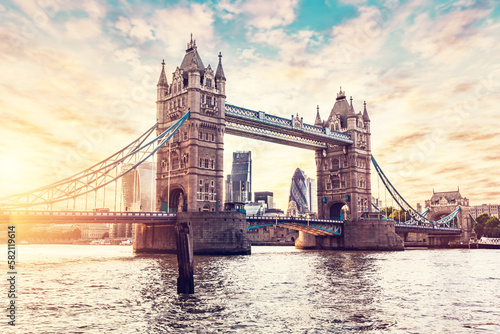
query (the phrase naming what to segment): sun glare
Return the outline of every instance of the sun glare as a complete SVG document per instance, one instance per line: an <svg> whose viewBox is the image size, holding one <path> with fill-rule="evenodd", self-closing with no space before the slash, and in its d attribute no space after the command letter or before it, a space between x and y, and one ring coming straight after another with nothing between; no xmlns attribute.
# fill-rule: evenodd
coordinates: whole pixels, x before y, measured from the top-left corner
<svg viewBox="0 0 500 334"><path fill-rule="evenodd" d="M5 196L28 189L29 186L26 175L26 165L22 159L17 159L7 158L5 159L1 159L0 168L0 197Z"/></svg>

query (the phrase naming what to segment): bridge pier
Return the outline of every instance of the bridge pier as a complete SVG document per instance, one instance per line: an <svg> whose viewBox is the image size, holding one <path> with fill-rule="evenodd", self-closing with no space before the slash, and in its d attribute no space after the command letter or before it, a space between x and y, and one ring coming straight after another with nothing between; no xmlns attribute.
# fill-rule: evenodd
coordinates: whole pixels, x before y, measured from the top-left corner
<svg viewBox="0 0 500 334"><path fill-rule="evenodd" d="M250 254L251 250L251 244L246 234L246 218L245 214L237 212L179 212L177 215L177 222L190 222L193 235L193 244L194 254L219 255ZM136 236L134 242L134 252L139 253L167 253L176 254L176 248L175 231L174 226L160 226L154 225L138 224L136 230Z"/></svg>
<svg viewBox="0 0 500 334"><path fill-rule="evenodd" d="M395 231L395 226L393 221L379 220L360 220L356 221L347 221L344 225L343 237L325 236L317 236L301 231L299 233L299 237L296 241L295 246L298 249L333 249L356 250L372 250L395 251L404 250L403 240Z"/></svg>

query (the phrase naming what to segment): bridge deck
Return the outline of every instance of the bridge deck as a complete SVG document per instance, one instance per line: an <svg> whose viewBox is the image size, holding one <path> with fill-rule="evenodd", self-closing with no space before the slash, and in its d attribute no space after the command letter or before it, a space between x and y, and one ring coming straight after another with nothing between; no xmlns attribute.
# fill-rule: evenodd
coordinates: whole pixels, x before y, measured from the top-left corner
<svg viewBox="0 0 500 334"><path fill-rule="evenodd" d="M407 224L400 224L396 223L395 228L397 232L411 232L422 233L437 234L444 235L448 234L453 235L461 234L462 230L460 228L440 227L435 227L419 225Z"/></svg>
<svg viewBox="0 0 500 334"><path fill-rule="evenodd" d="M84 223L139 223L167 225L171 225L175 224L176 218L175 214L160 212L100 212L78 211L40 211L28 210L24 211L20 210L5 210L0 212L0 224L16 224L21 223L25 224L30 223Z"/></svg>
<svg viewBox="0 0 500 334"><path fill-rule="evenodd" d="M77 223L81 224L102 223L116 223L120 224L133 223L142 223L154 225L175 225L176 219L176 215L171 213L159 212L105 212L71 211L13 210L0 210L0 224L57 223ZM344 222L335 220L309 219L305 218L260 216L254 217L248 216L247 221L249 230L269 226L277 225L319 236L338 236L342 235ZM459 228L437 227L403 224L396 223L395 228L397 232L415 232L445 235L459 235L463 231Z"/></svg>
<svg viewBox="0 0 500 334"><path fill-rule="evenodd" d="M277 225L296 230L306 232L318 236L338 236L342 235L343 221L330 220L312 219L289 217L273 217L259 216L257 217L247 217L247 221L248 225L247 229L250 230L267 226L272 226Z"/></svg>

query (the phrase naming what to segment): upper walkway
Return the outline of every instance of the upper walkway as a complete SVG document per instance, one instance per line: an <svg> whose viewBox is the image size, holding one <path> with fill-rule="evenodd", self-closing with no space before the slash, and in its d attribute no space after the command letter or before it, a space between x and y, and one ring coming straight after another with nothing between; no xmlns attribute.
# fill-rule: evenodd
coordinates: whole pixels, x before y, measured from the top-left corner
<svg viewBox="0 0 500 334"><path fill-rule="evenodd" d="M319 127L303 123L302 119L293 116L288 119L267 114L261 111L255 111L228 104L225 105L226 133L256 139L308 149L315 150L327 148L327 144L336 145L351 145L353 142L349 134L340 132L332 131L328 128Z"/></svg>

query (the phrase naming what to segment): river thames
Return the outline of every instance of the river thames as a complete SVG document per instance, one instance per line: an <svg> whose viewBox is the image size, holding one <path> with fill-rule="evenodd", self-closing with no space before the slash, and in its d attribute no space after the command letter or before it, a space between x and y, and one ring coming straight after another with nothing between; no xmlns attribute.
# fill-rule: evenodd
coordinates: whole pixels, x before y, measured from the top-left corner
<svg viewBox="0 0 500 334"><path fill-rule="evenodd" d="M177 261L175 255L135 255L130 246L28 245L21 245L17 247L18 259L16 326L8 326L6 315L0 326L1 333L283 333L500 333L500 250L455 249L437 250L409 250L402 252L297 251L292 247L252 247L252 256L207 257L195 256L195 296L180 296L176 294ZM4 278L0 286L6 308L8 283Z"/></svg>

